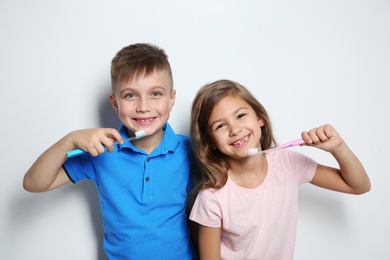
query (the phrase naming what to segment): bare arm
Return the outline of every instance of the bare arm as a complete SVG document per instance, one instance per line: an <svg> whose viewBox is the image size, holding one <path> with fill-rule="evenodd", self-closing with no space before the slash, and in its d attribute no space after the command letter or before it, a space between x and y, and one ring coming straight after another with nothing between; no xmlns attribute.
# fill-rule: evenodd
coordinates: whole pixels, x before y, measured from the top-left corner
<svg viewBox="0 0 390 260"><path fill-rule="evenodd" d="M71 150L79 148L90 153L93 156L103 153L105 150L103 145L107 146L109 152L114 149L113 143L115 140L122 143L122 138L118 132L114 129L106 128L100 128L98 129L90 129L74 131L65 136L49 148L37 159L24 176L23 185L24 189L31 192L42 192L54 189L64 185L70 182L69 178L62 167L67 158L66 153Z"/></svg>
<svg viewBox="0 0 390 260"><path fill-rule="evenodd" d="M221 228L214 228L208 227L201 225L199 225L199 255L201 260L217 260L221 259L220 250L220 244Z"/></svg>
<svg viewBox="0 0 390 260"><path fill-rule="evenodd" d="M339 135L335 129L330 125L326 125L313 129L308 132L303 132L302 137L308 145L316 147L326 151L330 152L339 164L339 169L334 168L322 165L318 165L316 172L311 183L324 188L347 193L356 194L362 194L369 191L371 187L369 178L363 166L360 161Z"/></svg>

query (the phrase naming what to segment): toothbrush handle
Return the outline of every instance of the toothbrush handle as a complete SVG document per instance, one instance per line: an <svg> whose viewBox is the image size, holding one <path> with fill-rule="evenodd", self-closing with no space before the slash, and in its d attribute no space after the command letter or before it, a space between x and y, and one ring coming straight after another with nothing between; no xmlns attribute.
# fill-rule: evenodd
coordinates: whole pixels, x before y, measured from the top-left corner
<svg viewBox="0 0 390 260"><path fill-rule="evenodd" d="M86 152L80 149L74 149L76 150L72 150L68 152L67 151L67 156L68 158L80 155ZM105 145L104 147L105 151L107 151L107 147Z"/></svg>
<svg viewBox="0 0 390 260"><path fill-rule="evenodd" d="M297 139L299 140L292 141L282 145L280 145L280 148L286 148L294 146L296 146L300 145L305 144L305 141L302 139Z"/></svg>
<svg viewBox="0 0 390 260"><path fill-rule="evenodd" d="M80 149L76 149L68 152L67 151L67 156L68 158L80 155L81 154L86 152Z"/></svg>
<svg viewBox="0 0 390 260"><path fill-rule="evenodd" d="M80 155L86 152L81 149L74 149L76 150L72 150L68 152L67 151L67 156L68 158ZM140 138L143 136L139 137L135 136L137 137L133 137L123 140L123 143L132 141L136 139ZM107 151L107 147L105 145L104 147L105 151ZM114 142L114 144L118 144L118 142Z"/></svg>

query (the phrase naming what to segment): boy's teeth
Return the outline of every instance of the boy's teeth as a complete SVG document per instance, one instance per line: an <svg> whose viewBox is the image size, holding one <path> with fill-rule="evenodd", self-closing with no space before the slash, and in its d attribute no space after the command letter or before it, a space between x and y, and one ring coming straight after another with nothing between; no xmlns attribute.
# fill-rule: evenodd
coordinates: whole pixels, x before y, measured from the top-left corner
<svg viewBox="0 0 390 260"><path fill-rule="evenodd" d="M146 119L138 119L138 121L145 122L149 121L152 119L150 118Z"/></svg>

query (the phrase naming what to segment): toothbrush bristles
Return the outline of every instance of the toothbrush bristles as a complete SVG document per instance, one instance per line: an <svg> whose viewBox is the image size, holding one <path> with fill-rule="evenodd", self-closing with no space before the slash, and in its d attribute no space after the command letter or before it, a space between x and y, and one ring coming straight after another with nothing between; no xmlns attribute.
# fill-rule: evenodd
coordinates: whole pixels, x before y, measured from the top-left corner
<svg viewBox="0 0 390 260"><path fill-rule="evenodd" d="M259 154L258 148L252 148L248 149L248 156L251 156Z"/></svg>
<svg viewBox="0 0 390 260"><path fill-rule="evenodd" d="M135 133L135 137L138 139L144 137L146 134L144 130L140 130L136 132Z"/></svg>

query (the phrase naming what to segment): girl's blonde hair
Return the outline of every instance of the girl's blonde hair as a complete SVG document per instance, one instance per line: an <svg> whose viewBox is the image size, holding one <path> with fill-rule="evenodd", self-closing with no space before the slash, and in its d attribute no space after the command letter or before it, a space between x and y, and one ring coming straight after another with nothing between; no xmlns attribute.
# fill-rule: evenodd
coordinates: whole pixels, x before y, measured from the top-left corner
<svg viewBox="0 0 390 260"><path fill-rule="evenodd" d="M226 156L217 149L212 149L211 145L212 141L208 124L209 119L214 107L219 101L228 96L232 96L241 98L251 106L255 112L258 118L263 120L264 124L262 127L262 134L260 142L262 149L267 149L274 145L275 141L272 130L270 119L266 110L260 102L243 86L236 82L229 80L219 80L203 86L197 93L192 105L190 134L193 148L196 166L194 173L195 183L194 192L195 196L200 190L210 188L218 189L224 186L227 180L227 172L229 168Z"/></svg>

